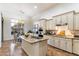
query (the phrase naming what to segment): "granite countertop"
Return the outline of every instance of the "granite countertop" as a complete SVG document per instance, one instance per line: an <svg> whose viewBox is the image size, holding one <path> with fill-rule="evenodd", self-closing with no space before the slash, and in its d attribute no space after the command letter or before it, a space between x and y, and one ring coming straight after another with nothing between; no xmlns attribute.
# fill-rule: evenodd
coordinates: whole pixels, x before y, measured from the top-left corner
<svg viewBox="0 0 79 59"><path fill-rule="evenodd" d="M52 38L55 37L63 38L68 39L79 40L79 37L68 37L64 36L52 35L44 35L49 39L51 36Z"/></svg>
<svg viewBox="0 0 79 59"><path fill-rule="evenodd" d="M47 38L43 37L44 38L40 39L29 37L21 36L22 39L32 44L35 43L45 40L47 40Z"/></svg>
<svg viewBox="0 0 79 59"><path fill-rule="evenodd" d="M56 37L63 38L70 39L79 38L79 37L68 37L64 36L52 35L44 35L48 38L49 37Z"/></svg>

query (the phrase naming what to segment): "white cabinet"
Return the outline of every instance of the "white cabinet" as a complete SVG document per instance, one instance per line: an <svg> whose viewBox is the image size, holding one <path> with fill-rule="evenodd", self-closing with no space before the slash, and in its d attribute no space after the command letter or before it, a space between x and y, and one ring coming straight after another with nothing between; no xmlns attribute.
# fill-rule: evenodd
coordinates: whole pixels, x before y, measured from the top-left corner
<svg viewBox="0 0 79 59"><path fill-rule="evenodd" d="M56 24L56 20L54 19L50 22L52 22L51 26L52 30L55 30Z"/></svg>
<svg viewBox="0 0 79 59"><path fill-rule="evenodd" d="M72 39L65 39L66 41L66 51L73 53L72 52Z"/></svg>
<svg viewBox="0 0 79 59"><path fill-rule="evenodd" d="M61 37L49 37L48 44L57 48L64 50L72 53L73 48L75 52L74 53L78 51L79 52L78 50L79 50L79 47L78 44L79 44L79 40L78 40L78 43L77 43L74 41L74 48L72 46L73 45L73 40L72 39L67 39L62 37L62 38ZM74 48L75 48L75 49ZM77 48L78 48L78 49Z"/></svg>
<svg viewBox="0 0 79 59"><path fill-rule="evenodd" d="M62 24L68 23L67 16L67 14L63 14L62 16L61 14Z"/></svg>
<svg viewBox="0 0 79 59"><path fill-rule="evenodd" d="M66 42L64 38L60 38L60 49L65 50L66 50Z"/></svg>
<svg viewBox="0 0 79 59"><path fill-rule="evenodd" d="M52 30L52 22L53 21L49 20L47 26L48 24L48 30Z"/></svg>
<svg viewBox="0 0 79 59"><path fill-rule="evenodd" d="M53 37L49 39L48 42L49 45L59 48L60 46L58 45L60 45L59 41L60 41L58 37Z"/></svg>
<svg viewBox="0 0 79 59"><path fill-rule="evenodd" d="M45 33L46 27L46 20L40 20L39 23L40 27L43 28L43 32Z"/></svg>
<svg viewBox="0 0 79 59"><path fill-rule="evenodd" d="M72 53L72 39L68 39L62 38L60 40L60 49L67 51Z"/></svg>
<svg viewBox="0 0 79 59"><path fill-rule="evenodd" d="M67 16L67 14L63 14L55 17L56 19L56 24L63 24L68 23Z"/></svg>
<svg viewBox="0 0 79 59"><path fill-rule="evenodd" d="M60 39L57 37L55 37L54 44L55 47L60 48Z"/></svg>
<svg viewBox="0 0 79 59"><path fill-rule="evenodd" d="M49 30L50 24L48 20L46 22L46 30Z"/></svg>
<svg viewBox="0 0 79 59"><path fill-rule="evenodd" d="M45 29L45 20L41 20L40 22L40 26Z"/></svg>
<svg viewBox="0 0 79 59"><path fill-rule="evenodd" d="M54 17L56 20L56 24L63 24L68 23L68 28L69 30L73 30L74 28L74 12L73 11L71 12L65 13L61 15L55 16Z"/></svg>
<svg viewBox="0 0 79 59"><path fill-rule="evenodd" d="M79 13L78 13L76 14L75 15L75 22L74 20L75 23L74 24L75 30L79 30Z"/></svg>
<svg viewBox="0 0 79 59"><path fill-rule="evenodd" d="M46 24L47 30L55 30L55 21L57 21L53 19L51 20L47 20Z"/></svg>
<svg viewBox="0 0 79 59"><path fill-rule="evenodd" d="M69 30L73 30L74 26L74 13L72 12L68 13L67 14L68 26Z"/></svg>
<svg viewBox="0 0 79 59"><path fill-rule="evenodd" d="M61 16L56 16L56 24L61 24L62 22Z"/></svg>
<svg viewBox="0 0 79 59"><path fill-rule="evenodd" d="M48 43L49 45L54 46L54 39L50 38L48 41Z"/></svg>
<svg viewBox="0 0 79 59"><path fill-rule="evenodd" d="M55 37L49 36L48 44L52 46L54 46L55 41Z"/></svg>
<svg viewBox="0 0 79 59"><path fill-rule="evenodd" d="M74 39L73 42L73 53L78 54L79 56L79 38L78 40Z"/></svg>

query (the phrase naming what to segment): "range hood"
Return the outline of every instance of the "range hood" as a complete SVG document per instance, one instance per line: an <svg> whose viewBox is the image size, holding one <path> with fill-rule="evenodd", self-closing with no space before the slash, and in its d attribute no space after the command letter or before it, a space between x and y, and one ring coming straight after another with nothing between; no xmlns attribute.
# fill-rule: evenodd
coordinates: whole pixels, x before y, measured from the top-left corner
<svg viewBox="0 0 79 59"><path fill-rule="evenodd" d="M65 26L69 24L67 23L63 23L65 24L56 24L56 26Z"/></svg>

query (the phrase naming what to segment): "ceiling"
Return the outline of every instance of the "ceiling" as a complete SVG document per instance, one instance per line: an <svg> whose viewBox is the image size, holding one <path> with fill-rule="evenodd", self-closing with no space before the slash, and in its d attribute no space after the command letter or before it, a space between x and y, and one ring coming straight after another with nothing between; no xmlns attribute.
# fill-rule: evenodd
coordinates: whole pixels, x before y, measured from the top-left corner
<svg viewBox="0 0 79 59"><path fill-rule="evenodd" d="M0 9L4 15L5 15L9 17L32 17L41 13L42 13L47 10L55 6L56 5L58 4L55 3L0 3Z"/></svg>

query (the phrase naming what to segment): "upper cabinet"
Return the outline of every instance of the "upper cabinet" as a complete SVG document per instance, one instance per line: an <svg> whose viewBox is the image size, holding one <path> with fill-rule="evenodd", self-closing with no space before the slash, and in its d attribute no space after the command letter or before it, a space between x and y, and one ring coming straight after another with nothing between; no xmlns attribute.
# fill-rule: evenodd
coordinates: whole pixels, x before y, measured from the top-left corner
<svg viewBox="0 0 79 59"><path fill-rule="evenodd" d="M76 13L75 16L74 26L75 30L79 30L79 13Z"/></svg>
<svg viewBox="0 0 79 59"><path fill-rule="evenodd" d="M71 12L67 13L67 14L68 26L69 30L74 30L74 12Z"/></svg>
<svg viewBox="0 0 79 59"><path fill-rule="evenodd" d="M40 23L40 28L41 26L44 30L46 28L45 24L46 25L45 21L47 20L43 20L39 21Z"/></svg>
<svg viewBox="0 0 79 59"><path fill-rule="evenodd" d="M52 20L47 20L46 24L47 30L55 30L55 19L50 19Z"/></svg>
<svg viewBox="0 0 79 59"><path fill-rule="evenodd" d="M67 22L68 26L69 31L70 30L74 30L74 11L69 12L65 13L52 17L56 19L56 25L60 24L63 25L61 24L66 24Z"/></svg>
<svg viewBox="0 0 79 59"><path fill-rule="evenodd" d="M39 22L38 20L39 24L39 25L43 30L45 33L46 27L46 19L41 19Z"/></svg>
<svg viewBox="0 0 79 59"><path fill-rule="evenodd" d="M56 24L61 24L62 21L61 16L57 16L55 17L56 19Z"/></svg>
<svg viewBox="0 0 79 59"><path fill-rule="evenodd" d="M51 26L52 30L55 30L56 24L56 20L54 18L52 21L51 19L52 25Z"/></svg>
<svg viewBox="0 0 79 59"><path fill-rule="evenodd" d="M65 24L63 25L68 24L68 29L70 30L74 30L74 26L77 31L79 28L79 23L78 25L79 21L78 18L79 20L79 14L76 14L75 26L74 23L74 11L69 11L71 12L68 12L54 16L53 17L52 19L46 20L48 19L43 19L39 21L37 22L39 22L41 27L45 30L55 30L56 25L61 25Z"/></svg>
<svg viewBox="0 0 79 59"><path fill-rule="evenodd" d="M47 29L45 30L51 30L51 26L52 24L51 20L47 20L46 23Z"/></svg>
<svg viewBox="0 0 79 59"><path fill-rule="evenodd" d="M62 14L64 15L61 15L62 24L68 23L67 16L67 14Z"/></svg>

